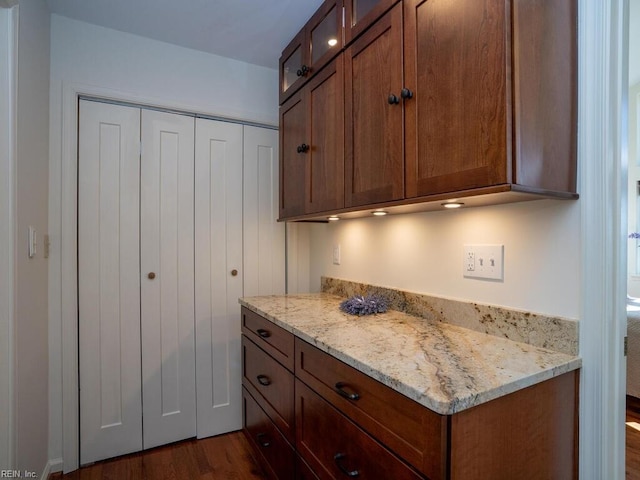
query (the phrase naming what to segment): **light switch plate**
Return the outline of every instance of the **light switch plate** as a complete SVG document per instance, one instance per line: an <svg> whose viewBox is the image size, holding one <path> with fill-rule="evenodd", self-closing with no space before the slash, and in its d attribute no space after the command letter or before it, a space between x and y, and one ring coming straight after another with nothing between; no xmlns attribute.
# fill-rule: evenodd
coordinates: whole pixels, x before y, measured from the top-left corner
<svg viewBox="0 0 640 480"><path fill-rule="evenodd" d="M37 252L37 233L34 227L30 226L28 228L28 254L29 258L33 258Z"/></svg>
<svg viewBox="0 0 640 480"><path fill-rule="evenodd" d="M504 280L504 245L464 245L463 250L463 277L472 278L494 280Z"/></svg>

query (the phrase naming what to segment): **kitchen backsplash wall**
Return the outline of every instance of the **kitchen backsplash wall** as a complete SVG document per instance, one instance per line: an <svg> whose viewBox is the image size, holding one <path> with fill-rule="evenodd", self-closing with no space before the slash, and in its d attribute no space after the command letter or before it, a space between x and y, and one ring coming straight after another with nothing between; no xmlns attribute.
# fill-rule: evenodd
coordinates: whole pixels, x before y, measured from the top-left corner
<svg viewBox="0 0 640 480"><path fill-rule="evenodd" d="M580 255L580 201L541 200L515 204L416 214L346 220L324 224L299 225L309 230L308 253L298 249L297 262L308 262L310 283L306 291L320 291L320 278L324 276L468 302L489 305L575 320L579 319ZM463 277L463 244L504 244L504 281L477 280ZM333 264L333 248L340 245L340 265ZM300 291L290 281L289 292Z"/></svg>
<svg viewBox="0 0 640 480"><path fill-rule="evenodd" d="M475 303L454 300L339 279L321 277L321 288L323 292L332 293L346 298L355 295L377 294L387 298L390 308L433 321L444 322L499 337L573 355L578 355L578 321L556 317L551 317L522 311Z"/></svg>

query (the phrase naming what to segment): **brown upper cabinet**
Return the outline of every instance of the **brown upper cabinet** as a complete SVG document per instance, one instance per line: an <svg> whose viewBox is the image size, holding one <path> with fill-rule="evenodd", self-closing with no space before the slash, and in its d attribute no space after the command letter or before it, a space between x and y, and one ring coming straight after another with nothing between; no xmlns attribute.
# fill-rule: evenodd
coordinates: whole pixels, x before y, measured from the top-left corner
<svg viewBox="0 0 640 480"><path fill-rule="evenodd" d="M284 218L340 209L344 207L344 117L343 58L341 54L324 68L286 102L280 107L280 217Z"/></svg>
<svg viewBox="0 0 640 480"><path fill-rule="evenodd" d="M325 19L344 6L344 132L331 117L323 119L319 104L304 107L307 131L310 117L324 135L322 156L311 150L321 164L328 166L330 155L335 155L335 163L318 178L336 187L344 185L344 200L334 191L313 207L307 199L318 190L309 176L303 189L298 172L286 171L292 153L281 149L285 171L281 173L282 186L290 192L282 195L281 219L323 219L318 213L357 216L370 209L384 208L394 213L438 209L444 201L463 198L466 206L483 205L546 198L576 199L577 165L577 0L532 1L522 0L327 0L284 53L280 74L300 43ZM320 66L332 61L334 50L323 52L304 81L296 79L280 97L288 98L308 80L324 74ZM291 99L281 106L281 135L285 140L297 131L288 112L294 103ZM302 56L313 51L302 42ZM333 104L327 111L330 116L338 112ZM336 152L343 144L345 157Z"/></svg>
<svg viewBox="0 0 640 480"><path fill-rule="evenodd" d="M342 24L343 10L343 0L326 0L303 28L283 51L279 62L280 78L280 104L284 102L316 73L342 50L344 43Z"/></svg>
<svg viewBox="0 0 640 480"><path fill-rule="evenodd" d="M532 2L517 0L405 0L404 72L406 84L415 94L405 105L406 196L410 198L507 184L514 190L561 195L576 192L576 36L576 13L574 1Z"/></svg>

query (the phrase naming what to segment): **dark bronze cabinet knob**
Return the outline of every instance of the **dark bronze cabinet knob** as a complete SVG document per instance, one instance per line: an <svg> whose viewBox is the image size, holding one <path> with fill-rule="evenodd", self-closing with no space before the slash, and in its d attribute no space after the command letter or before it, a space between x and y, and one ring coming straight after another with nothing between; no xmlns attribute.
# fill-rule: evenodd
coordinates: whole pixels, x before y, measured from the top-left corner
<svg viewBox="0 0 640 480"><path fill-rule="evenodd" d="M234 275L234 277L238 275L238 271L236 269L232 269L234 270L230 270L232 271L230 272L233 277Z"/></svg>
<svg viewBox="0 0 640 480"><path fill-rule="evenodd" d="M300 69L298 69L296 73L298 77L305 76L310 72L310 68L308 66L304 65L302 65Z"/></svg>
<svg viewBox="0 0 640 480"><path fill-rule="evenodd" d="M148 272L147 278L151 280L155 279L156 275L154 272L150 272L149 274Z"/></svg>
<svg viewBox="0 0 640 480"><path fill-rule="evenodd" d="M394 94L390 94L388 97L388 102L390 105L394 105L399 104L399 98Z"/></svg>
<svg viewBox="0 0 640 480"><path fill-rule="evenodd" d="M309 149L309 145L308 145L304 143L297 147L297 153L306 153Z"/></svg>
<svg viewBox="0 0 640 480"><path fill-rule="evenodd" d="M411 99L413 96L413 92L410 90L406 88L402 88L401 93L401 97L404 99Z"/></svg>

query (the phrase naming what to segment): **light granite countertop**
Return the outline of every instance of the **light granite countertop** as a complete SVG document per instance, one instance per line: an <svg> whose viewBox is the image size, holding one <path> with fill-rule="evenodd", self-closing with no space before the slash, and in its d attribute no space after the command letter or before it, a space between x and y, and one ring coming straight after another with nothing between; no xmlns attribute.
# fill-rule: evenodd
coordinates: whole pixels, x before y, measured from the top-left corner
<svg viewBox="0 0 640 480"><path fill-rule="evenodd" d="M268 319L291 333L437 413L445 415L455 413L582 367L578 357L489 335L446 323L432 321L389 309L388 313L357 317L339 311L339 304L345 298L327 293L253 297L240 298L240 304Z"/></svg>

